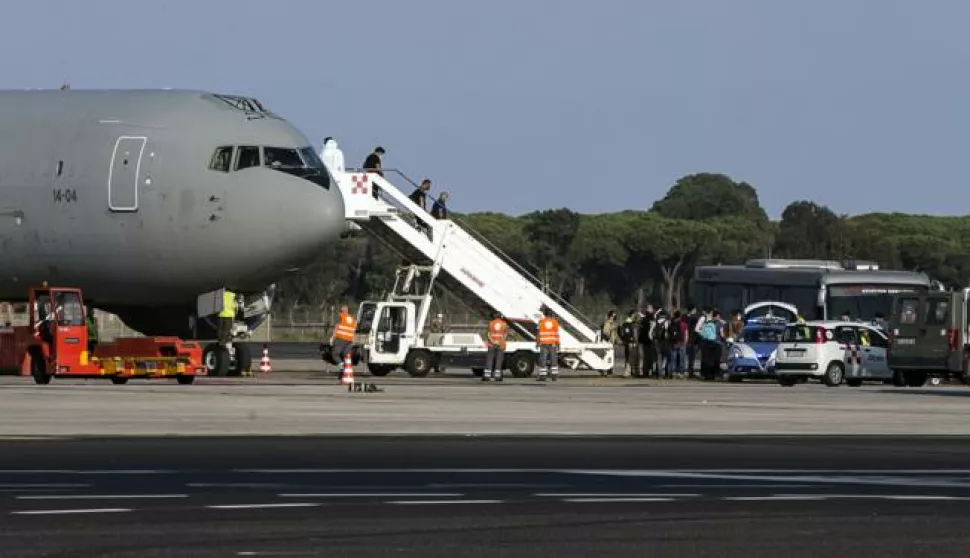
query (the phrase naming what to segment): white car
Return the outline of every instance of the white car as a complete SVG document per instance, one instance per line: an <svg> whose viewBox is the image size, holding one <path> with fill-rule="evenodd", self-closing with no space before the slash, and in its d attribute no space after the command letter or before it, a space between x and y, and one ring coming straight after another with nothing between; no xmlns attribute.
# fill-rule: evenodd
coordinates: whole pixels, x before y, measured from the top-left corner
<svg viewBox="0 0 970 558"><path fill-rule="evenodd" d="M779 385L790 386L814 377L832 388L844 383L857 388L864 381L891 381L894 375L887 362L888 338L884 332L869 323L836 321L811 321L803 324L788 323L777 350L776 375Z"/></svg>

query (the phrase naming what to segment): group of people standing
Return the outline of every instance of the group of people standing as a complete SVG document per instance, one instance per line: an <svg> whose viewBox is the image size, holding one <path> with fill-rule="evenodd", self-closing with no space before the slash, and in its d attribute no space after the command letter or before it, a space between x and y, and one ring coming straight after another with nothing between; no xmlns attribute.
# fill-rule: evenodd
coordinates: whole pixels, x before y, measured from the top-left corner
<svg viewBox="0 0 970 558"><path fill-rule="evenodd" d="M701 379L714 380L720 369L722 351L727 339L737 339L745 325L740 311L733 312L730 319L725 320L717 309L707 308L701 311L691 304L684 313L679 308L671 311L648 304L644 309L632 309L623 320L619 319L615 310L608 312L602 328L602 339L624 347L626 375L636 377L664 379L693 377L699 360Z"/></svg>

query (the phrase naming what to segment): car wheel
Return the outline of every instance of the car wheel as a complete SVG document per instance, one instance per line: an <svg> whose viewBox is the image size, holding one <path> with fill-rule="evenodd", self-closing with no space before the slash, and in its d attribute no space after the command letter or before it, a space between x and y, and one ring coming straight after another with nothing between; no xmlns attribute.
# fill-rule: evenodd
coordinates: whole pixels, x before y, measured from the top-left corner
<svg viewBox="0 0 970 558"><path fill-rule="evenodd" d="M861 379L848 379L847 378L846 383L849 387L860 387L863 383Z"/></svg>
<svg viewBox="0 0 970 558"><path fill-rule="evenodd" d="M842 383L844 376L844 368L840 362L833 362L829 364L823 377L823 381L827 387L837 387Z"/></svg>
<svg viewBox="0 0 970 558"><path fill-rule="evenodd" d="M794 386L797 382L797 378L789 376L778 376L777 381L780 386L786 387L790 387Z"/></svg>

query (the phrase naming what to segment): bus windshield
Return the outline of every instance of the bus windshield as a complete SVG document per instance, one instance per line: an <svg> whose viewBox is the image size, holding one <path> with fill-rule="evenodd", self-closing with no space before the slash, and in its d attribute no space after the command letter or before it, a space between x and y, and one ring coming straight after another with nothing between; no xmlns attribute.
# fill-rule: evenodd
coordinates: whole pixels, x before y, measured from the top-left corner
<svg viewBox="0 0 970 558"><path fill-rule="evenodd" d="M870 321L877 317L888 317L891 311L894 293L925 292L928 288L914 285L841 285L828 287L826 301L826 314L831 320L847 314L854 320Z"/></svg>

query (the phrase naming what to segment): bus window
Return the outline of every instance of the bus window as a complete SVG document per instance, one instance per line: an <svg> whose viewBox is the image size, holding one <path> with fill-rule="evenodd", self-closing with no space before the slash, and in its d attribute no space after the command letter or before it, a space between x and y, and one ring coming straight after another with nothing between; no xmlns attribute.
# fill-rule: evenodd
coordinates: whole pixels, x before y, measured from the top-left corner
<svg viewBox="0 0 970 558"><path fill-rule="evenodd" d="M744 286L735 284L722 284L714 286L714 305L723 312L729 312L744 307Z"/></svg>
<svg viewBox="0 0 970 558"><path fill-rule="evenodd" d="M806 320L818 319L822 318L816 310L817 306L818 288L808 287L783 286L779 288L780 294L780 301L794 305L802 314Z"/></svg>

